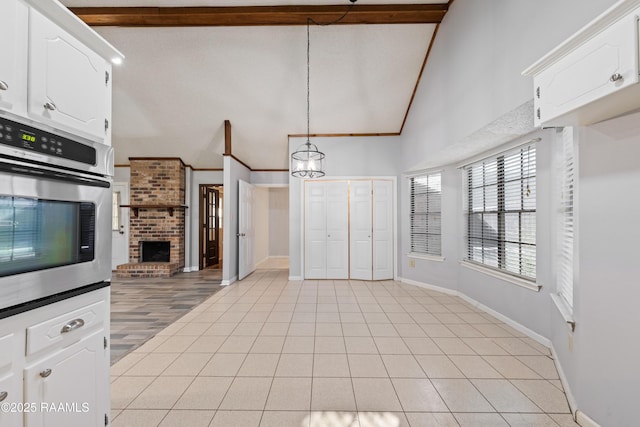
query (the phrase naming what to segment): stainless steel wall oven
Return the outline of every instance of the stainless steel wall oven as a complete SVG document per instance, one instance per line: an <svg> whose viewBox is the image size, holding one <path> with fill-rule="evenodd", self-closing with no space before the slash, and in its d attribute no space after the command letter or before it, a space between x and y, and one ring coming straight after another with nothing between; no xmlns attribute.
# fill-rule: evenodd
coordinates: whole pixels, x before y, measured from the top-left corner
<svg viewBox="0 0 640 427"><path fill-rule="evenodd" d="M0 318L108 285L111 274L111 204L113 165L113 152L111 147L38 125L0 115Z"/></svg>

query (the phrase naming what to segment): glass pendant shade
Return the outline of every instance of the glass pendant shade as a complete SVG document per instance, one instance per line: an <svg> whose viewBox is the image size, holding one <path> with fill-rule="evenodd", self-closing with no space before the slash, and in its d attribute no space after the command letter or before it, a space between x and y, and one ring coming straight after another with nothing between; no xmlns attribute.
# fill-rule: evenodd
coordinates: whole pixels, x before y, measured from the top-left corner
<svg viewBox="0 0 640 427"><path fill-rule="evenodd" d="M299 147L291 156L291 173L294 177L303 178L317 178L325 175L324 168L324 161L325 155L321 152L319 152L316 145L307 140L307 142Z"/></svg>

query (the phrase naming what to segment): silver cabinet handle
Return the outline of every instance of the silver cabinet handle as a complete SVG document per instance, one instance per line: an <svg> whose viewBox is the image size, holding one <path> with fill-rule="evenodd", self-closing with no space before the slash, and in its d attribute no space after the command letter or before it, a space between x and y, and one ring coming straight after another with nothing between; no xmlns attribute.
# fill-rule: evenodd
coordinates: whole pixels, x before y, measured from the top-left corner
<svg viewBox="0 0 640 427"><path fill-rule="evenodd" d="M56 110L57 107L56 106L53 102L47 102L44 104L44 108L48 110L52 111Z"/></svg>
<svg viewBox="0 0 640 427"><path fill-rule="evenodd" d="M45 378L51 375L52 371L51 369L46 369L42 371L41 371L39 375L43 378Z"/></svg>
<svg viewBox="0 0 640 427"><path fill-rule="evenodd" d="M623 80L623 76L619 73L616 73L612 75L609 80L611 81L609 82L617 82Z"/></svg>
<svg viewBox="0 0 640 427"><path fill-rule="evenodd" d="M2 392L0 392L0 402L5 401L8 396L8 392L4 391Z"/></svg>
<svg viewBox="0 0 640 427"><path fill-rule="evenodd" d="M84 320L79 318L80 319L75 319L71 321L62 327L61 332L62 333L67 333L77 329L81 327L85 324Z"/></svg>
<svg viewBox="0 0 640 427"><path fill-rule="evenodd" d="M9 85L4 81L0 80L0 90L5 90L5 91L9 89Z"/></svg>

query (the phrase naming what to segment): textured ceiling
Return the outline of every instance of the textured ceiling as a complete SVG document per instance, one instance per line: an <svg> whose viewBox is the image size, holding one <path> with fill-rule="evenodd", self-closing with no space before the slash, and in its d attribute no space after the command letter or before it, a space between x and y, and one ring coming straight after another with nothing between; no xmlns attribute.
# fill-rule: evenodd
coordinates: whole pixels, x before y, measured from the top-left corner
<svg viewBox="0 0 640 427"><path fill-rule="evenodd" d="M123 65L114 66L113 139L117 164L127 164L129 157L152 156L178 156L195 168L221 168L224 148L223 120L230 120L232 127L233 154L254 169L288 169L288 135L306 133L306 30L305 26L263 27L198 27L140 28L96 27L96 31L126 55ZM311 28L311 66L310 79L311 111L310 130L311 134L396 133L400 130L430 42L435 28L433 24L395 25L347 25ZM180 1L68 0L66 6L186 6L265 5L275 3L261 0L243 1ZM361 0L358 4L418 3L406 1L381 1ZM336 4L336 1L317 1L312 4ZM295 4L300 2L279 1L274 4Z"/></svg>

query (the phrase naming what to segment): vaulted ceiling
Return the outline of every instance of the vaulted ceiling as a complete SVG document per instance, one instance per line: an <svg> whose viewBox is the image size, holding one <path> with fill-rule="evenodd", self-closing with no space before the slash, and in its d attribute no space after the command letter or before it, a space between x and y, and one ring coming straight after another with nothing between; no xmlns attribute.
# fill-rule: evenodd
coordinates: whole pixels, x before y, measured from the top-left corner
<svg viewBox="0 0 640 427"><path fill-rule="evenodd" d="M129 157L154 156L180 157L194 168L221 168L224 149L224 119L232 123L233 154L255 170L288 169L288 135L306 134L306 79L307 15L319 22L328 22L342 15L349 5L347 0L315 0L312 4L283 0L62 0L69 7L126 56L124 64L114 66L113 105L113 140L117 164L127 164ZM442 0L359 0L350 13L338 26L310 26L310 133L322 135L367 134L397 134L401 132L430 44L448 4Z"/></svg>

